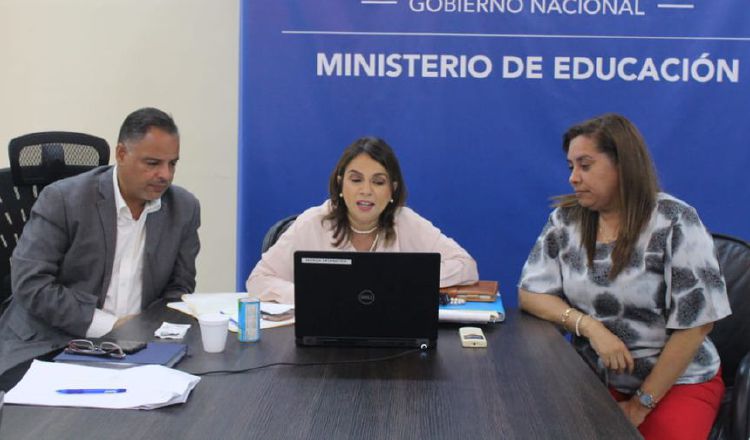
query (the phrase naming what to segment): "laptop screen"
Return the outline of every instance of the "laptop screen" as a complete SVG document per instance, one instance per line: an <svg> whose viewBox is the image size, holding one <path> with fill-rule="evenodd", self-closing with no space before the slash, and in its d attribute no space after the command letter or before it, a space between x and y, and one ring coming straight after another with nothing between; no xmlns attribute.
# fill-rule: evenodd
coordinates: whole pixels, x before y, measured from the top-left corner
<svg viewBox="0 0 750 440"><path fill-rule="evenodd" d="M295 255L295 330L298 344L307 345L419 346L423 344L435 345L437 337L440 255L436 253L393 253L299 251Z"/></svg>

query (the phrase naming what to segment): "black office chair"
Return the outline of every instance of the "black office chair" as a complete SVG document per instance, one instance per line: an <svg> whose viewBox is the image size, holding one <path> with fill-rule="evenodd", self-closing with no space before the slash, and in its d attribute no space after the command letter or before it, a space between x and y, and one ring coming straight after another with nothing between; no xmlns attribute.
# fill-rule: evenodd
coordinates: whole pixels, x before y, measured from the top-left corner
<svg viewBox="0 0 750 440"><path fill-rule="evenodd" d="M34 185L43 186L60 179L82 173L98 166L107 165L109 161L110 150L107 141L101 138L87 134L70 132L41 132L24 135L11 140L9 145L10 165L15 184L19 186L28 185Z"/></svg>
<svg viewBox="0 0 750 440"><path fill-rule="evenodd" d="M750 254L750 244L740 239L720 234L712 234L719 263L725 279L732 314L716 323L710 337L716 346L722 360L722 374L727 390L718 415L709 438L713 440L725 439L730 440L747 440L750 436Z"/></svg>
<svg viewBox="0 0 750 440"><path fill-rule="evenodd" d="M29 134L12 139L9 144L10 168L0 169L0 314L6 308L11 296L10 277L10 258L27 220L32 206L44 186L54 181L86 171L109 162L109 145L104 139L86 134L69 132L44 132Z"/></svg>
<svg viewBox="0 0 750 440"><path fill-rule="evenodd" d="M2 423L2 417L4 402L4 391L0 391L0 426Z"/></svg>
<svg viewBox="0 0 750 440"><path fill-rule="evenodd" d="M262 244L262 248L261 252L264 253L272 246L274 245L279 238L289 227L296 219L298 215L292 215L278 221L273 225L269 229L265 235Z"/></svg>

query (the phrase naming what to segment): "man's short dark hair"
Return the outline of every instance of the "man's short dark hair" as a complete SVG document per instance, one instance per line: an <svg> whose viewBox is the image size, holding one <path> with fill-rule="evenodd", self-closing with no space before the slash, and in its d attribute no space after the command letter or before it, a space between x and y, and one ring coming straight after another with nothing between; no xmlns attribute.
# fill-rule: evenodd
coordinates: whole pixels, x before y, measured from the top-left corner
<svg viewBox="0 0 750 440"><path fill-rule="evenodd" d="M145 136L149 129L153 127L158 128L172 135L179 136L178 128L170 115L156 108L146 107L135 111L128 115L124 121L120 129L118 139L118 143L138 142Z"/></svg>

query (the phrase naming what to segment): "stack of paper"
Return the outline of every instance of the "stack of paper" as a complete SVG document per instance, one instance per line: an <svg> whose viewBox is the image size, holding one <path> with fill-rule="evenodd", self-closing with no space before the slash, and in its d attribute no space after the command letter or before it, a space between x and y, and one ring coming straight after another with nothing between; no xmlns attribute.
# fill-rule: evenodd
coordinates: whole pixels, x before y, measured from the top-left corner
<svg viewBox="0 0 750 440"><path fill-rule="evenodd" d="M21 381L5 395L5 403L47 406L81 407L127 409L152 409L186 402L190 393L200 380L199 377L158 365L151 365L122 369L101 368L62 363L44 362L35 360ZM88 392L77 394L65 394L57 390L121 390L125 392Z"/></svg>
<svg viewBox="0 0 750 440"><path fill-rule="evenodd" d="M439 308L439 322L446 322L471 323L490 323L501 322L505 320L505 310L500 296L498 295L494 302L468 302L458 305L451 304L447 305L441 305Z"/></svg>
<svg viewBox="0 0 750 440"><path fill-rule="evenodd" d="M222 313L227 314L235 321L230 323L229 330L233 332L237 332L238 299L247 296L247 293L241 292L231 293L198 293L181 295L182 302L174 302L167 304L168 307L197 318L198 315L205 313ZM264 314L276 315L290 311L295 306L287 304L280 304L265 302L261 302L261 312ZM261 319L261 329L277 327L294 324L294 317L279 321Z"/></svg>
<svg viewBox="0 0 750 440"><path fill-rule="evenodd" d="M232 292L230 293L201 293L185 294L181 296L182 301L185 303L190 311L190 314L196 317L201 314L206 313L216 313L225 308L232 307L237 308L239 298L247 297L247 293L241 292Z"/></svg>

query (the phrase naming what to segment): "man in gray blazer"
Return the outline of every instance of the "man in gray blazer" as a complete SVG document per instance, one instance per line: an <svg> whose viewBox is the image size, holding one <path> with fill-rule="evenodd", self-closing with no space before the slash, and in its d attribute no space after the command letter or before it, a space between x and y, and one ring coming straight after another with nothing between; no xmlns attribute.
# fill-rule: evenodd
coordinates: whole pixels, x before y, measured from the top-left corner
<svg viewBox="0 0 750 440"><path fill-rule="evenodd" d="M11 272L13 295L10 306L0 318L0 372L24 370L29 360L65 346L70 339L102 336L160 298L177 299L183 294L193 292L195 285L195 260L200 247L197 230L200 224L200 208L197 199L190 192L171 184L179 154L179 133L171 117L158 109L144 108L130 114L122 125L116 149L116 166L99 168L49 185L39 195L11 260Z"/></svg>

